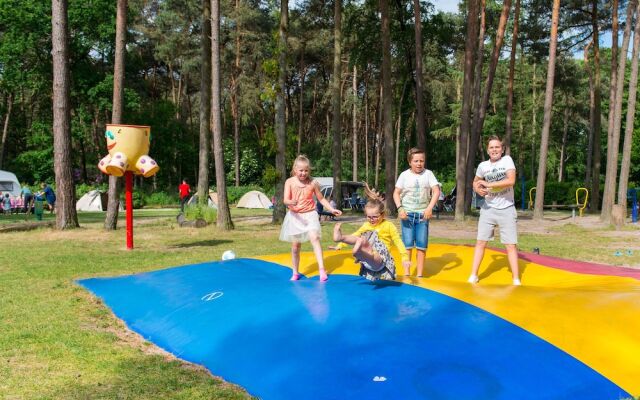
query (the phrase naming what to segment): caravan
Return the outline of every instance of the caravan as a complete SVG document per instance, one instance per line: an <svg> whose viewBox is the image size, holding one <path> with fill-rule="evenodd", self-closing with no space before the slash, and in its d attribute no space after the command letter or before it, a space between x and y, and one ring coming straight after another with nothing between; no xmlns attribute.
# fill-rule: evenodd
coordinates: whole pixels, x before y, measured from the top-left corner
<svg viewBox="0 0 640 400"><path fill-rule="evenodd" d="M9 193L13 197L19 197L21 192L21 187L16 175L10 172L6 171L0 170L0 193Z"/></svg>

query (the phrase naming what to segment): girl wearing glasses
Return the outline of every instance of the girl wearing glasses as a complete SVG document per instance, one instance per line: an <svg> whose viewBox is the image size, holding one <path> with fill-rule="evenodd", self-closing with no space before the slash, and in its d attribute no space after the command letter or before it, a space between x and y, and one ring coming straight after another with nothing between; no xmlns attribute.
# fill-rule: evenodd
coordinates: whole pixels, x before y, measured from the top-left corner
<svg viewBox="0 0 640 400"><path fill-rule="evenodd" d="M328 212L336 216L340 216L341 212L330 205L321 193L319 183L311 178L310 173L311 168L309 159L303 155L299 155L294 162L290 177L285 181L283 204L289 208L282 225L280 236L280 240L292 243L292 264L293 272L291 280L296 281L300 279L299 268L301 243L310 241L319 266L320 281L326 281L328 277L324 266L322 248L320 241L321 228L315 202L313 196L326 208Z"/></svg>
<svg viewBox="0 0 640 400"><path fill-rule="evenodd" d="M390 280L395 280L395 262L389 251L392 245L396 247L402 258L403 267L407 269L410 265L408 253L394 224L385 219L385 206L379 195L365 184L365 192L369 200L365 205L364 210L367 220L360 228L350 235L343 235L341 231L341 224L337 223L334 228L333 240L340 243L329 248L338 250L347 245L353 245L352 253L361 265L359 274L369 280L374 281L379 279Z"/></svg>

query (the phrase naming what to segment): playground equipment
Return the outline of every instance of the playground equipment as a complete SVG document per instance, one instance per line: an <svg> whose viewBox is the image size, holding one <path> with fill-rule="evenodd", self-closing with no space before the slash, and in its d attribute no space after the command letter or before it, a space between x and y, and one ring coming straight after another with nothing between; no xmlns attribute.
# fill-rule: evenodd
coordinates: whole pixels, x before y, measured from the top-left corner
<svg viewBox="0 0 640 400"><path fill-rule="evenodd" d="M523 274L524 287L512 287L509 268L485 268L497 262L506 266L506 254L487 248L479 286L466 283L474 247L430 244L425 270L428 280L401 276L398 281L373 284L357 276L360 268L349 251L327 252L325 266L331 273L330 283L318 281L316 259L311 251L300 254L300 281L290 282L290 253L189 265L129 276L92 278L78 282L101 298L132 330L181 358L206 366L212 373L244 387L250 394L263 399L486 399L505 400L530 398L563 399L577 397L588 399L636 398L640 393L640 339L637 334L640 329L638 293L640 271L531 254L521 253L519 261Z"/></svg>
<svg viewBox="0 0 640 400"><path fill-rule="evenodd" d="M629 189L628 191L628 195L627 197L631 200L632 208L632 223L637 223L638 221L638 214L639 208L638 201L638 197L637 193L639 189L635 188L636 189Z"/></svg>
<svg viewBox="0 0 640 400"><path fill-rule="evenodd" d="M133 179L133 174L141 175L146 178L154 175L158 172L159 167L155 160L147 155L150 144L150 126L125 125L107 124L105 135L108 153L99 163L98 167L103 173L118 177L125 176L126 225L127 249L133 249L133 203L132 199Z"/></svg>
<svg viewBox="0 0 640 400"><path fill-rule="evenodd" d="M585 188L577 188L575 194L576 201L575 204L561 205L543 205L543 208L547 209L556 208L566 208L571 209L572 213L572 218L575 218L576 209L580 210L579 211L579 216L582 217L583 216L583 212L586 207L588 203L588 190ZM533 205L534 201L533 193L538 188L532 187L529 191L529 209L533 209ZM584 198L580 201L580 194L584 192Z"/></svg>

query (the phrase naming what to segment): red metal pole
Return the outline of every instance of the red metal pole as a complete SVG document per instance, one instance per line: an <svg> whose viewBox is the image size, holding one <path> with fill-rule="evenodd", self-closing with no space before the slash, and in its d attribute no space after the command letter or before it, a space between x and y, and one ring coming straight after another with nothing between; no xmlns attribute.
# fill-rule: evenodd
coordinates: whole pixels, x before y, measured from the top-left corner
<svg viewBox="0 0 640 400"><path fill-rule="evenodd" d="M125 190L126 212L126 235L127 249L131 250L134 247L133 242L133 203L132 199L133 181L133 175L131 171L125 171Z"/></svg>

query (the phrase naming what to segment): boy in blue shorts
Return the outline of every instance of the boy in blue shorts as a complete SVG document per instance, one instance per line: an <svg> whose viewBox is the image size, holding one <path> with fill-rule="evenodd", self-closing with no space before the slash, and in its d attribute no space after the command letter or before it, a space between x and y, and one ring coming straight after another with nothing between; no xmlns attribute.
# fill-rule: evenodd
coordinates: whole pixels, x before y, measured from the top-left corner
<svg viewBox="0 0 640 400"><path fill-rule="evenodd" d="M440 185L432 172L425 168L426 155L423 149L413 148L408 151L407 156L410 168L400 174L396 183L393 196L401 223L402 240L409 253L409 259L411 259L413 248L416 248L416 273L419 278L423 276L425 254L428 246L428 232L429 220L433 215L433 209L438 200L440 192ZM404 270L405 276L410 275L410 266Z"/></svg>

